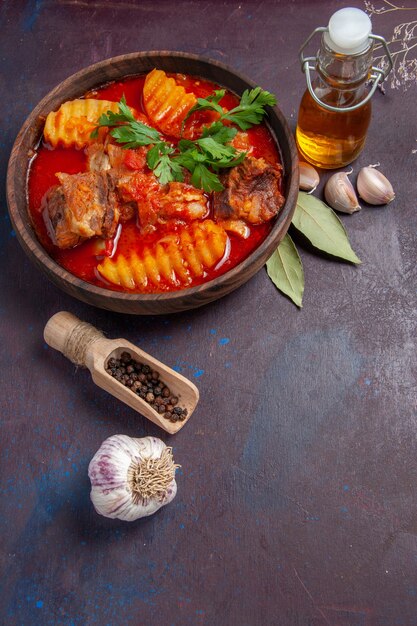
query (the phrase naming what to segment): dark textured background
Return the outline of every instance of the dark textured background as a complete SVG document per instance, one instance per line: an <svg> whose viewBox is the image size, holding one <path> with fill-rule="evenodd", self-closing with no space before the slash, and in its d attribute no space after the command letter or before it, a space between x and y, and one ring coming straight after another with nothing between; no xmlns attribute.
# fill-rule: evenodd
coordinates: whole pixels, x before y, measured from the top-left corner
<svg viewBox="0 0 417 626"><path fill-rule="evenodd" d="M376 93L368 144L353 170L378 161L397 191L396 201L386 208L367 208L344 220L353 246L364 263L358 267L329 261L301 250L307 280L302 312L277 292L263 270L239 291L201 310L170 317L128 317L91 308L61 293L27 261L11 229L3 191L7 162L15 135L32 107L58 82L84 66L113 55L141 50L172 49L202 54L227 63L275 93L293 128L304 85L296 50L314 26L323 25L342 2L92 1L65 0L28 2L3 0L0 7L1 225L0 260L1 397L1 581L0 622L8 625L267 626L409 626L417 624L416 397L415 341L416 331L416 82L400 70L401 53L396 54L398 85L387 84L386 95ZM173 439L91 384L90 376L44 345L41 332L49 316L64 308L105 330L110 337L124 336L191 378L200 387L201 401L189 424ZM129 525L96 516L89 499L88 463L104 438L117 432L134 436L157 435L174 447L175 460L182 464L175 501L152 517ZM373 31L390 39L397 24L417 20L417 2L408 0L409 11L396 11L382 0L374 0ZM408 61L417 56L411 48Z"/></svg>

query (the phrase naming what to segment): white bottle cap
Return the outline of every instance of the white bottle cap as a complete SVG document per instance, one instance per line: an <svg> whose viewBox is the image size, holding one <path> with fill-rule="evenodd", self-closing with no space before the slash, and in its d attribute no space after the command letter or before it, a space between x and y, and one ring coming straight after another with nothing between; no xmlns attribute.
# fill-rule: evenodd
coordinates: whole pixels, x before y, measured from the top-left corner
<svg viewBox="0 0 417 626"><path fill-rule="evenodd" d="M328 30L324 35L326 43L330 48L336 52L344 54L357 54L365 50L369 44L369 38L372 28L371 20L365 12L359 9L348 7L340 10L333 14L329 21Z"/></svg>

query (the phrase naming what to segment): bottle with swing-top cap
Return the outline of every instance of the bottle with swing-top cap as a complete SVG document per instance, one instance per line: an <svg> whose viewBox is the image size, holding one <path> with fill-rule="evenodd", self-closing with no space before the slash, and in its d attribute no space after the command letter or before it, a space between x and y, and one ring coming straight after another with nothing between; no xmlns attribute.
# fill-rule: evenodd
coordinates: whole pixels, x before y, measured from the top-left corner
<svg viewBox="0 0 417 626"><path fill-rule="evenodd" d="M385 79L392 67L392 60L385 40L381 37L371 34L371 22L367 14L357 8L344 8L332 15L327 28L317 28L304 43L300 51L300 61L307 80L307 89L301 101L296 132L296 139L299 150L304 159L321 168L332 169L342 167L352 162L359 154L364 146L371 117L371 98L377 87ZM372 58L375 41L384 46L387 57L387 69L372 67ZM305 57L303 53L307 45L317 33L321 33L321 44L316 57ZM317 76L312 81L310 71L317 71ZM371 79L372 87L368 91L367 84Z"/></svg>

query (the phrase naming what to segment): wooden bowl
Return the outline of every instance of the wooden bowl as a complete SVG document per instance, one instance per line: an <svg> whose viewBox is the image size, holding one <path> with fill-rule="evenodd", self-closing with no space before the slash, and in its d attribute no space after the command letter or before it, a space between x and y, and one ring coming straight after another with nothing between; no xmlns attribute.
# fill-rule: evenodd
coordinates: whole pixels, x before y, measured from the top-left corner
<svg viewBox="0 0 417 626"><path fill-rule="evenodd" d="M204 284L176 292L152 294L137 294L121 293L92 285L75 276L56 263L47 253L38 240L28 211L27 200L27 174L30 154L37 147L43 132L44 120L48 113L59 108L63 102L79 97L88 91L105 83L129 76L145 74L155 67L170 72L177 72L201 77L223 86L240 96L246 88L253 88L256 84L221 63L185 53L164 52L142 52L115 57L90 66L64 80L39 103L22 126L12 150L7 175L7 199L10 217L18 239L24 250L40 269L44 271L52 282L71 295L89 304L117 312L136 314L165 314L199 307L227 294L247 281L262 267L283 238L290 224L295 207L298 191L298 161L295 142L285 119L278 107L269 110L268 125L279 146L284 170L284 193L286 200L268 236L244 261L226 273Z"/></svg>

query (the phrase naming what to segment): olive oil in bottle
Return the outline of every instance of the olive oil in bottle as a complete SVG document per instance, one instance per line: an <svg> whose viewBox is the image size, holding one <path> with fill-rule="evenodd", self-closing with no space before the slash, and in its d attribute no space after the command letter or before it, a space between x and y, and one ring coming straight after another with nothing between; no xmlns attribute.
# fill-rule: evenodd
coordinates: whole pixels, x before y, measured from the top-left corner
<svg viewBox="0 0 417 626"><path fill-rule="evenodd" d="M321 168L332 169L342 167L352 162L359 154L364 147L371 116L371 98L378 84L387 74L380 70L374 78L372 89L368 92L366 85L371 76L372 56L375 39L381 39L371 34L371 23L369 17L363 11L353 8L346 8L338 11L331 17L328 28L317 28L301 49L301 59L303 70L306 74L308 88L304 94L300 106L296 132L297 145L304 159ZM315 58L304 58L302 54L305 47L316 32L322 32L320 48ZM312 69L316 69L317 75L312 82L309 74ZM308 65L311 60L315 60L315 68ZM388 49L386 49L390 61Z"/></svg>
<svg viewBox="0 0 417 626"><path fill-rule="evenodd" d="M337 112L327 111L315 102L307 90L304 95L301 102L296 133L296 139L299 150L303 157L317 167L331 169L342 167L352 162L357 157L364 147L371 115L371 102L369 101L362 107L351 112ZM335 89L332 95L338 95ZM331 101L337 98L326 98Z"/></svg>

